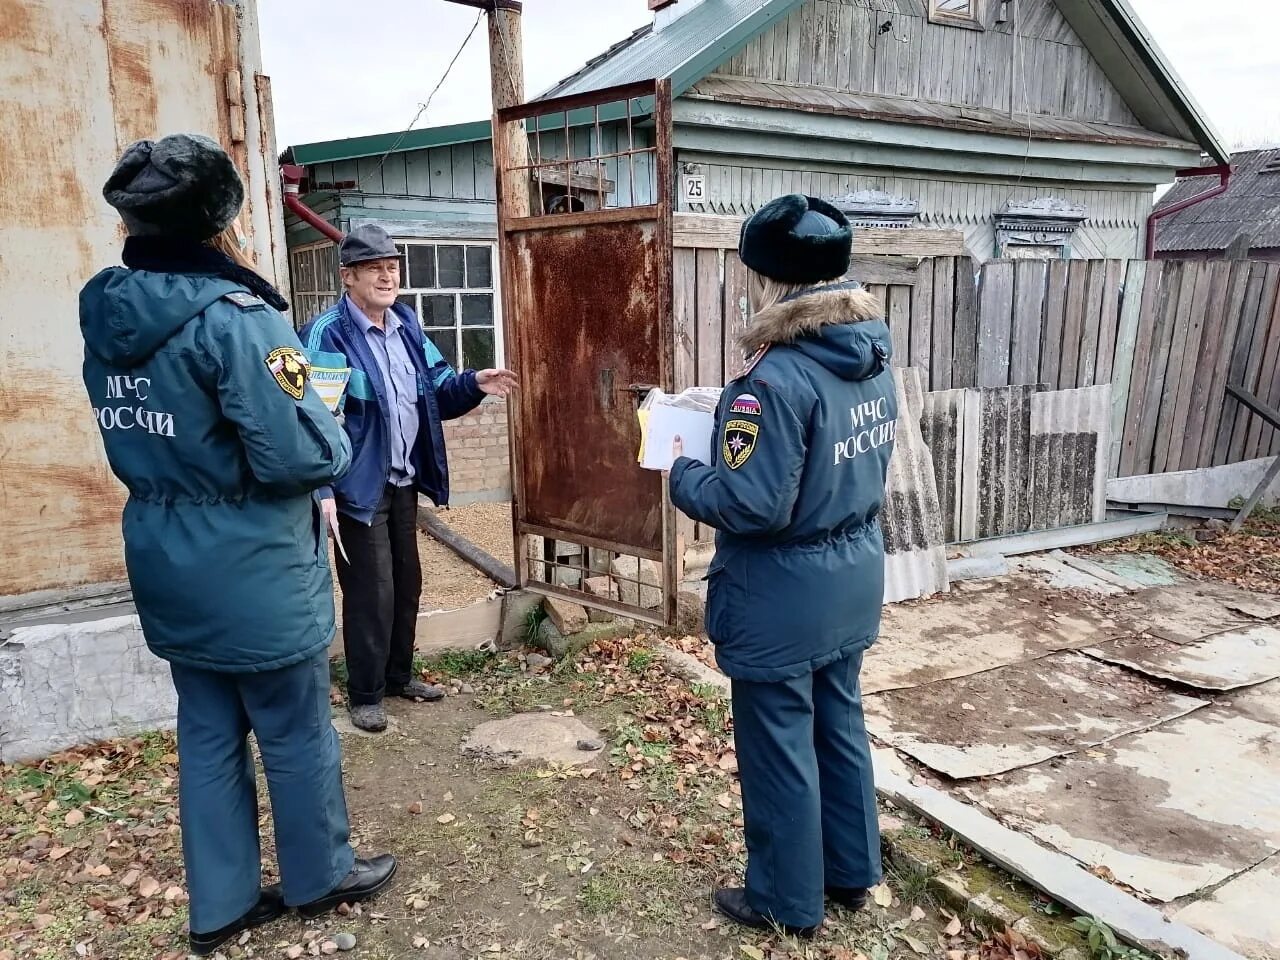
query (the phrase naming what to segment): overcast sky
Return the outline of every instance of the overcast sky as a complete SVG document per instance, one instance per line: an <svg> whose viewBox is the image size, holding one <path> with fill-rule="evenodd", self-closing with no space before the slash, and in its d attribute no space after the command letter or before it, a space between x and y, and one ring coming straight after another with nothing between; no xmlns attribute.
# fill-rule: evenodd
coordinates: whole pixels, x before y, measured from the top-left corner
<svg viewBox="0 0 1280 960"><path fill-rule="evenodd" d="M404 129L439 79L476 19L476 11L440 0L258 0L265 71L272 76L279 146ZM1130 0L1160 46L1231 146L1280 142L1280 5L1271 0ZM645 0L526 0L524 21L527 91L533 97L650 19ZM418 127L486 119L490 113L487 43L483 22Z"/></svg>

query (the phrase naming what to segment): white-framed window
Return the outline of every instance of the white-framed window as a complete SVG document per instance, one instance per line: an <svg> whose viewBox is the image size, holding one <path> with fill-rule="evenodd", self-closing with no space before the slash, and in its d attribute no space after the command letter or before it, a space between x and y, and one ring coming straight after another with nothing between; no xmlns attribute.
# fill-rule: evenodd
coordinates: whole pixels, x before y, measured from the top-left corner
<svg viewBox="0 0 1280 960"><path fill-rule="evenodd" d="M929 0L929 21L936 24L956 26L979 30L983 29L983 0Z"/></svg>
<svg viewBox="0 0 1280 960"><path fill-rule="evenodd" d="M454 369L482 369L502 365L503 352L496 246L491 242L395 239L401 254L401 294L398 299L415 311L427 335ZM342 289L337 267L337 246L323 241L290 250L295 326L299 327L338 301Z"/></svg>
<svg viewBox="0 0 1280 960"><path fill-rule="evenodd" d="M454 369L483 369L500 365L503 349L498 297L498 276L496 250L494 243L420 240L396 240L402 252L402 293L399 299L417 313L426 334Z"/></svg>

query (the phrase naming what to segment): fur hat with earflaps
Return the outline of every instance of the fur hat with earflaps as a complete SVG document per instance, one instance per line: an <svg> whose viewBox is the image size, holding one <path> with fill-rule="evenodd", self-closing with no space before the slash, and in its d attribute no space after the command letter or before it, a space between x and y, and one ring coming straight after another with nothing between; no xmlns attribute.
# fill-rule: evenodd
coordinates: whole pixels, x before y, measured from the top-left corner
<svg viewBox="0 0 1280 960"><path fill-rule="evenodd" d="M234 163L223 148L212 139L198 134L174 134L157 141L141 140L127 148L102 191L108 203L117 210L131 236L174 236L202 242L215 236L227 227L237 215L244 201L244 186Z"/></svg>
<svg viewBox="0 0 1280 960"><path fill-rule="evenodd" d="M842 277L848 272L852 248L852 228L846 216L837 208L822 199L792 193L771 201L746 220L740 234L739 255L744 264L761 275L783 283L814 284Z"/></svg>

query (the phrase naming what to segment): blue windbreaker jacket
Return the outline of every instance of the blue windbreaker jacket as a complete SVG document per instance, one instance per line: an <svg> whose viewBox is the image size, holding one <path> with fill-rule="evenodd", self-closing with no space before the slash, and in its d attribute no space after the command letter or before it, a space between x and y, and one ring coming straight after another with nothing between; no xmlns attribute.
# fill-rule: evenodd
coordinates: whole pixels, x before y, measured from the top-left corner
<svg viewBox="0 0 1280 960"><path fill-rule="evenodd" d="M307 324L300 334L310 362L317 368L351 368L351 376L340 406L344 427L354 449L351 469L332 487L340 510L363 523L370 523L383 496L391 469L390 406L379 369L362 330L351 314L346 297ZM415 486L438 506L446 506L449 498L449 475L442 421L463 417L485 399L472 370L456 374L424 333L416 314L402 303L392 307L402 322L399 332L417 369L419 433L410 457L415 473Z"/></svg>
<svg viewBox="0 0 1280 960"><path fill-rule="evenodd" d="M747 333L746 346L760 351L748 371L725 387L717 414L713 465L684 458L677 460L670 475L671 496L678 510L718 530L717 550L708 575L707 632L717 647L717 661L729 677L757 681L775 681L799 676L870 645L878 635L884 587L884 551L878 519L896 430L897 404L890 362L890 336L876 300L854 283L809 292L756 314Z"/></svg>

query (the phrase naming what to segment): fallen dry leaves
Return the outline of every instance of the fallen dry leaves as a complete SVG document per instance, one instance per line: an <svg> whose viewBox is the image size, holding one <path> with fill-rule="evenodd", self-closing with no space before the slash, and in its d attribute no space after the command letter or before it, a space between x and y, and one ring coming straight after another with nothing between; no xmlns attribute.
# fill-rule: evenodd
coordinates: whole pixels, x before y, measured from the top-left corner
<svg viewBox="0 0 1280 960"><path fill-rule="evenodd" d="M1095 548L1103 553L1142 552L1155 554L1180 569L1197 577L1230 583L1245 589L1280 595L1280 518L1274 510L1254 516L1238 534L1225 534L1206 542L1164 535L1146 536Z"/></svg>

